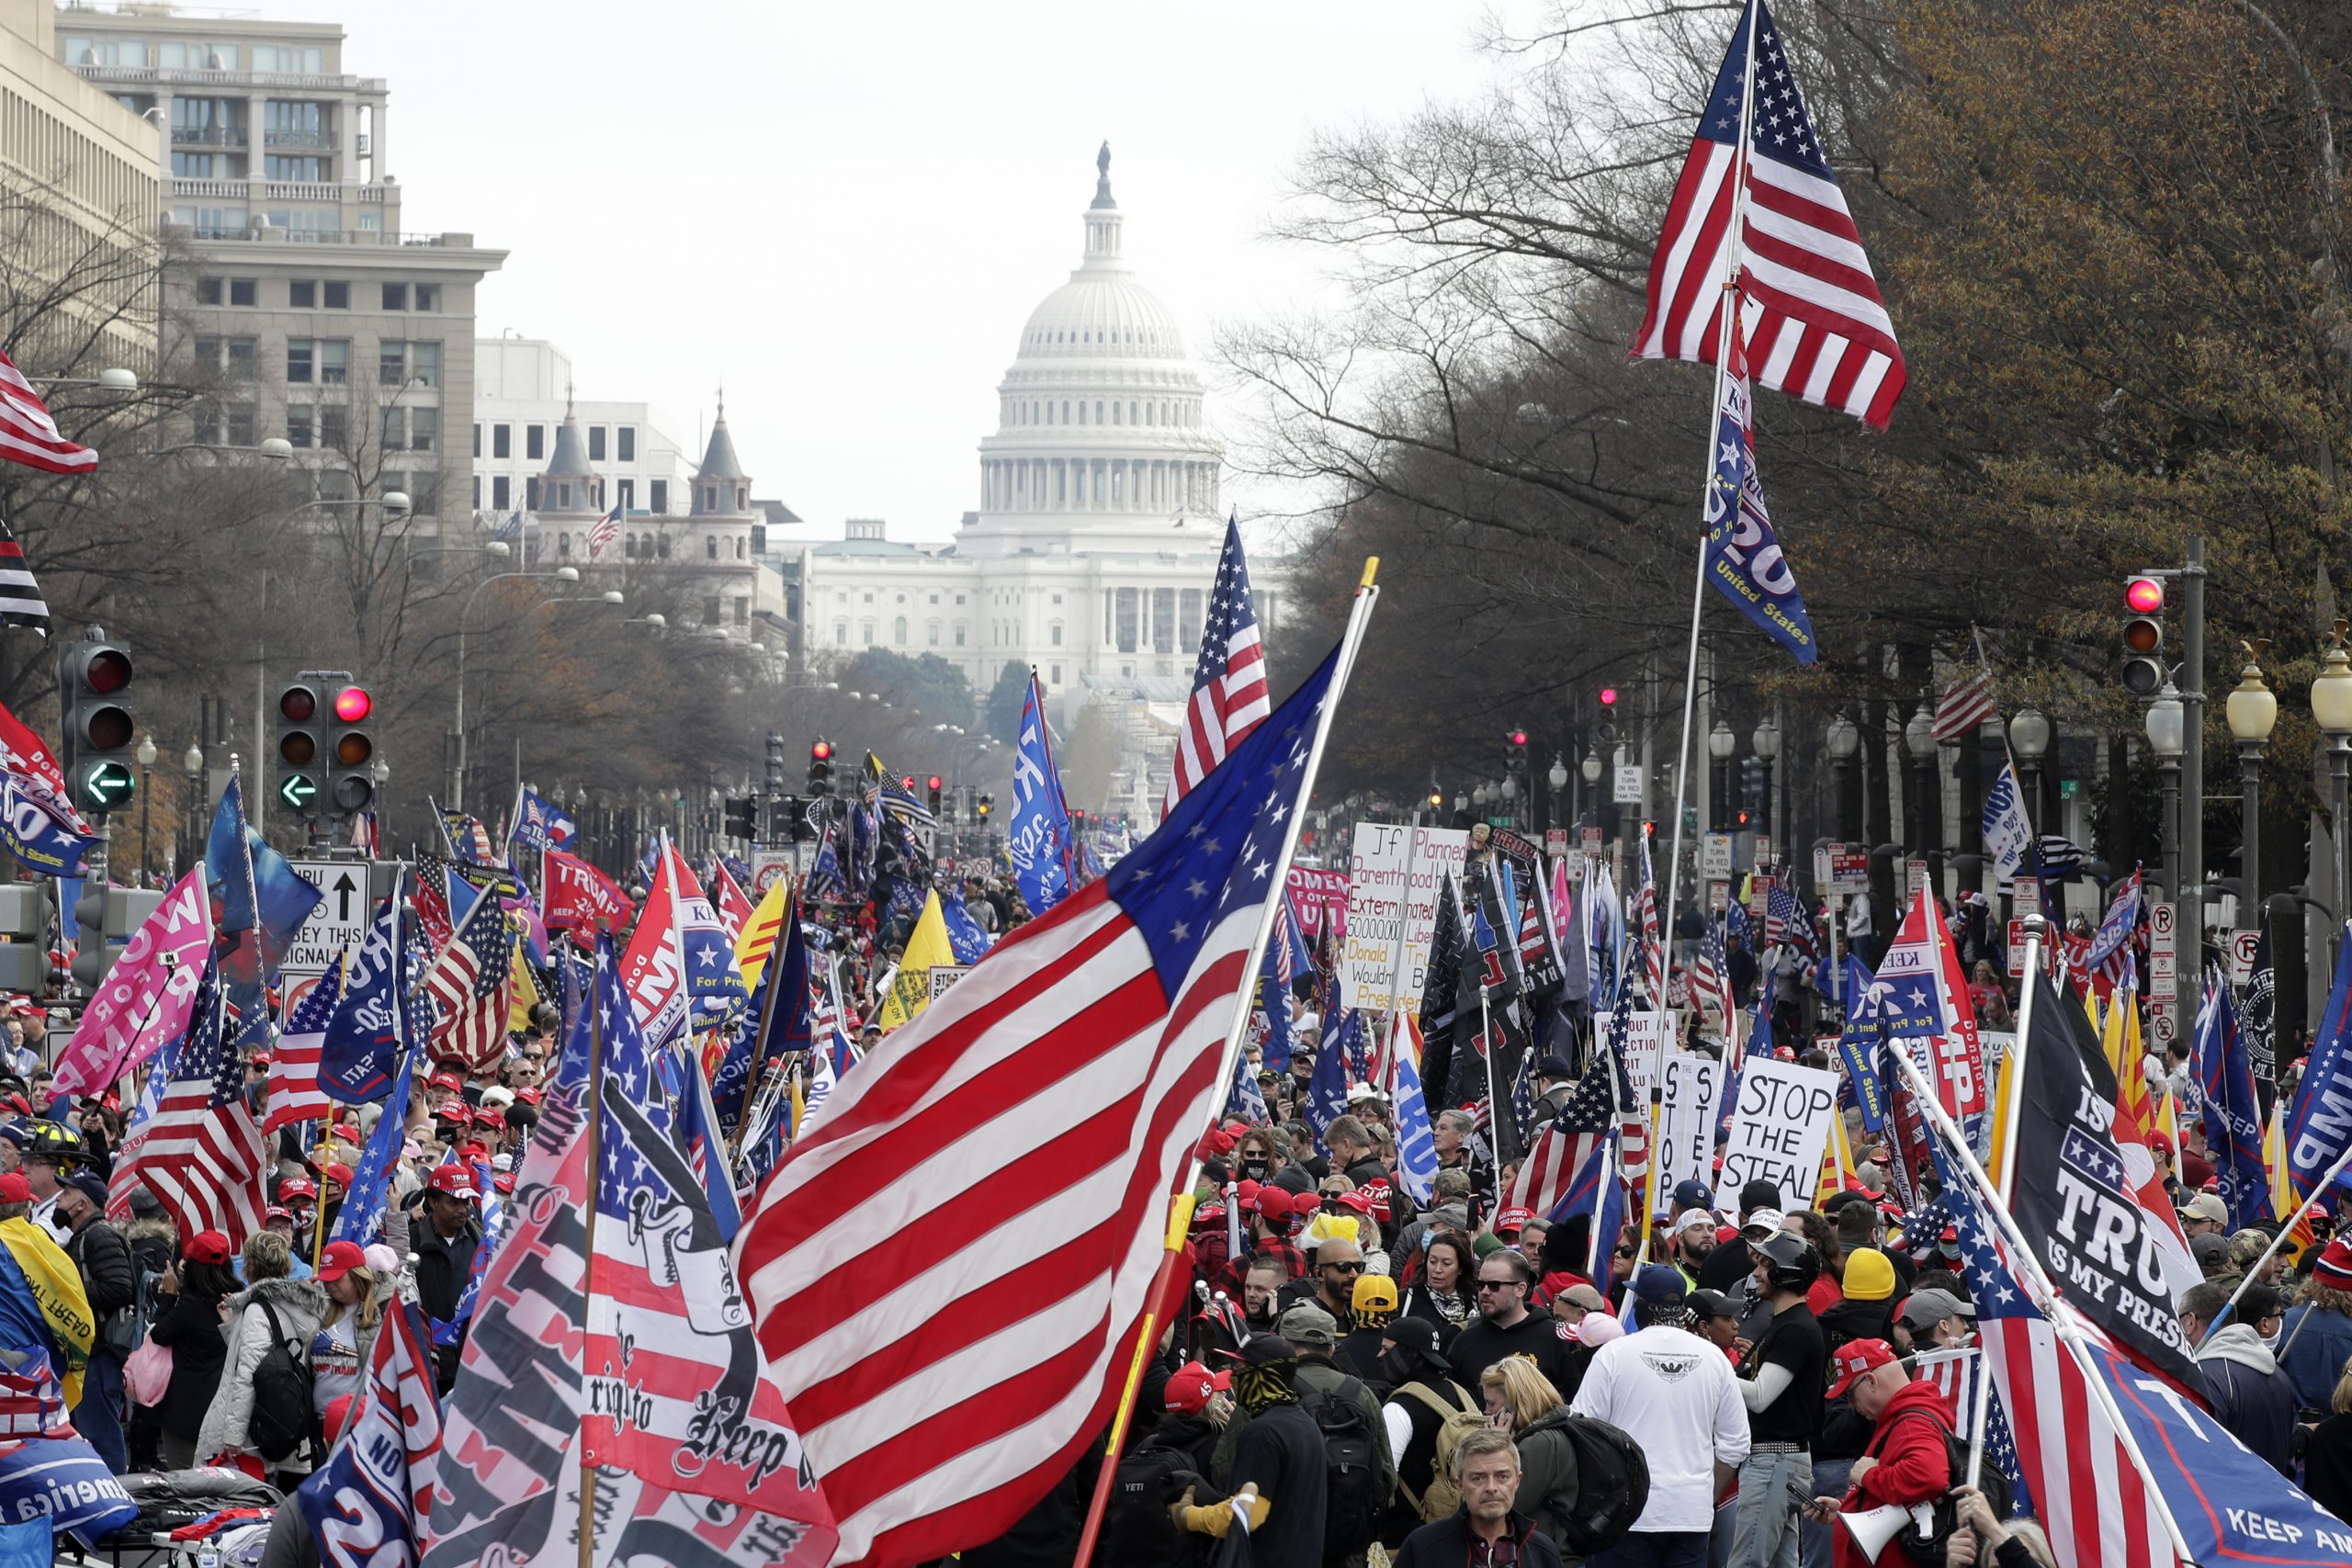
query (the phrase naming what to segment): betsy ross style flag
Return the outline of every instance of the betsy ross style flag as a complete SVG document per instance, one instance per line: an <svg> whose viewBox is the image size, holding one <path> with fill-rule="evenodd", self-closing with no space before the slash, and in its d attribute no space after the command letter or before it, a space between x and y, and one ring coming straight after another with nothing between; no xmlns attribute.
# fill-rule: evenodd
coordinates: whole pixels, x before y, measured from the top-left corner
<svg viewBox="0 0 2352 1568"><path fill-rule="evenodd" d="M1168 1206L1201 1133L1230 1089L1223 1049L1255 975L1269 901L1281 896L1290 845L1329 705L1338 697L1344 644L1188 795L1134 853L998 944L987 959L844 1079L766 1182L737 1243L737 1262L786 1398L840 1523L840 1562L899 1568L991 1540L1045 1495L1108 1422L1132 1360L1134 1333L1163 1258ZM1016 1230L974 1231L965 1215L1003 1190L1023 1194Z"/></svg>
<svg viewBox="0 0 2352 1568"><path fill-rule="evenodd" d="M7 356L0 353L0 458L47 472L68 474L95 471L99 457L94 449L64 438L38 392Z"/></svg>
<svg viewBox="0 0 2352 1568"><path fill-rule="evenodd" d="M21 626L46 637L50 629L50 611L11 527L0 519L0 625ZM0 418L0 428L5 428L5 418ZM5 355L0 355L0 364L6 364Z"/></svg>
<svg viewBox="0 0 2352 1568"><path fill-rule="evenodd" d="M263 1226L263 1172L267 1162L264 1136L243 1096L244 1067L233 1047L224 1007L223 984L217 968L209 966L186 1040L173 1066L172 1075L140 1140L134 1157L137 1171L170 1214L183 1236L209 1229L224 1232L232 1252Z"/></svg>
<svg viewBox="0 0 2352 1568"><path fill-rule="evenodd" d="M1161 816L1165 819L1186 795L1266 717L1271 709L1259 627L1237 521L1230 519L1209 604L1183 729L1178 742Z"/></svg>
<svg viewBox="0 0 2352 1568"><path fill-rule="evenodd" d="M1636 357L1715 363L1726 276L1735 260L1748 362L1756 382L1813 404L1842 411L1883 430L1905 381L1904 358L1847 204L1796 85L1779 29L1762 0L1754 0L1737 25L1673 193L1648 278L1648 310L1633 344ZM1736 157L1751 30L1754 34L1755 97L1749 116L1749 158ZM1744 170L1747 197L1735 233L1735 168Z"/></svg>

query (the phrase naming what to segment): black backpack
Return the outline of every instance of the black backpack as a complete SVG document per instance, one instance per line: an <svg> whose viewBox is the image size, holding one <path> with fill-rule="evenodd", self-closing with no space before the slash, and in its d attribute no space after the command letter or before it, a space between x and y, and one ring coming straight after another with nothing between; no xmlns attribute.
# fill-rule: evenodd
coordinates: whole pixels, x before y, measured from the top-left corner
<svg viewBox="0 0 2352 1568"><path fill-rule="evenodd" d="M1965 1483L1969 1447L1955 1433L1936 1423L1948 1460L1948 1488L1934 1503L1929 1531L1923 1535L1916 1526L1907 1524L1896 1538L1910 1560L1925 1568L1944 1568L1950 1541L1960 1527L1953 1491ZM2012 1495L2007 1477L1988 1455L1978 1475L1977 1487L1996 1517L2006 1519L2011 1516Z"/></svg>
<svg viewBox="0 0 2352 1568"><path fill-rule="evenodd" d="M1333 1393L1300 1388L1299 1404L1314 1420L1322 1437L1327 1464L1326 1512L1324 1542L1326 1557L1348 1556L1363 1551L1376 1540L1388 1506L1389 1483L1382 1467L1379 1444L1369 1418L1356 1396L1367 1393L1360 1381L1350 1377Z"/></svg>
<svg viewBox="0 0 2352 1568"><path fill-rule="evenodd" d="M1632 1529L1645 1506L1651 1483L1645 1456L1626 1431L1593 1416L1569 1416L1555 1427L1569 1443L1576 1460L1577 1496L1567 1515L1555 1518L1561 1530L1557 1544L1575 1556L1588 1556L1617 1544Z"/></svg>
<svg viewBox="0 0 2352 1568"><path fill-rule="evenodd" d="M1211 1539L1177 1530L1170 1523L1168 1507L1182 1496L1187 1482L1195 1481L1193 1454L1181 1448L1160 1447L1148 1440L1118 1461L1105 1511L1103 1529L1094 1561L1125 1568L1197 1568L1206 1562ZM1196 1490L1195 1502L1208 1502L1204 1483Z"/></svg>
<svg viewBox="0 0 2352 1568"><path fill-rule="evenodd" d="M311 1369L288 1344L274 1309L266 1302L255 1302L266 1317L271 1343L253 1372L253 1401L248 1425L248 1440L264 1460L275 1464L285 1460L310 1437L313 1424L313 1391Z"/></svg>

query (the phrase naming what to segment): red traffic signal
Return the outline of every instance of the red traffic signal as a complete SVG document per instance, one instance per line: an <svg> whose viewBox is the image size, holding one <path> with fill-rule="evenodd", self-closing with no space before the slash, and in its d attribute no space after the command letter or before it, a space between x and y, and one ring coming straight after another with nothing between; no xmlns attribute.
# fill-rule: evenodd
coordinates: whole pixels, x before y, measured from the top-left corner
<svg viewBox="0 0 2352 1568"><path fill-rule="evenodd" d="M1618 699L1618 691L1612 686L1603 686L1599 693L1599 701L1605 707L1614 705Z"/></svg>
<svg viewBox="0 0 2352 1568"><path fill-rule="evenodd" d="M832 754L832 749L829 741L819 740L811 744L810 752L813 761L829 761Z"/></svg>
<svg viewBox="0 0 2352 1568"><path fill-rule="evenodd" d="M2162 580L2142 576L2131 578L2127 583L2125 597L2128 607L2140 615L2152 615L2161 611L2165 603L2165 592Z"/></svg>
<svg viewBox="0 0 2352 1568"><path fill-rule="evenodd" d="M915 780L913 775L901 775L901 787L910 795L914 787Z"/></svg>
<svg viewBox="0 0 2352 1568"><path fill-rule="evenodd" d="M935 795L943 788L943 781L940 775L930 775L927 780L927 787L929 791Z"/></svg>
<svg viewBox="0 0 2352 1568"><path fill-rule="evenodd" d="M1510 736L1510 741L1512 746L1520 748L1525 747L1528 742L1528 732L1522 728L1513 730Z"/></svg>
<svg viewBox="0 0 2352 1568"><path fill-rule="evenodd" d="M88 690L102 694L109 694L120 691L130 683L133 671L128 654L117 648L105 648L91 656L83 668L83 683Z"/></svg>
<svg viewBox="0 0 2352 1568"><path fill-rule="evenodd" d="M372 712L372 696L364 687L347 684L337 692L333 700L334 715L340 723L356 724L366 720Z"/></svg>

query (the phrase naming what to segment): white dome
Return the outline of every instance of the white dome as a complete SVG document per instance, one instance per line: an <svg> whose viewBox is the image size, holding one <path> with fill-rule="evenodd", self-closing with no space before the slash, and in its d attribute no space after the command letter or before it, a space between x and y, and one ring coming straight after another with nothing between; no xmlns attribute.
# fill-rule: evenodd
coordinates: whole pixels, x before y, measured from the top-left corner
<svg viewBox="0 0 2352 1568"><path fill-rule="evenodd" d="M1048 295L1034 310L1023 331L1018 352L1019 360L1062 358L1184 359L1182 334L1172 312L1151 292L1116 271L1081 267L1070 281Z"/></svg>

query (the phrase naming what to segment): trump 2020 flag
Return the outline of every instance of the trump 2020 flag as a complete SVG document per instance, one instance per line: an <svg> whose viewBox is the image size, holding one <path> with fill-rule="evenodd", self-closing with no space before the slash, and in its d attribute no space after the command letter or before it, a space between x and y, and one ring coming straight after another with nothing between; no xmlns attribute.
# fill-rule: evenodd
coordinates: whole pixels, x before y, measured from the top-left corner
<svg viewBox="0 0 2352 1568"><path fill-rule="evenodd" d="M1738 328L1735 327L1718 416L1713 478L1708 492L1704 520L1708 527L1706 576L1718 592L1804 665L1815 663L1817 652L1812 626L1791 568L1781 549L1766 509L1756 462L1752 427L1752 395Z"/></svg>
<svg viewBox="0 0 2352 1568"><path fill-rule="evenodd" d="M577 837L577 822L558 805L518 784L516 799L511 819L510 842L518 842L543 852L549 850L569 850Z"/></svg>
<svg viewBox="0 0 2352 1568"><path fill-rule="evenodd" d="M2024 874L2033 837L2022 803L2019 784L2013 764L2005 761L1984 799L1981 819L1985 854L1994 866L1999 882L2007 885Z"/></svg>
<svg viewBox="0 0 2352 1568"><path fill-rule="evenodd" d="M2352 925L2347 925L2341 941L2333 981L2304 1070L2289 1110L2284 1133L2288 1173L2297 1195L2309 1196L2325 1180L2352 1141Z"/></svg>
<svg viewBox="0 0 2352 1568"><path fill-rule="evenodd" d="M1072 826L1053 757L1038 682L1033 670L1025 696L1012 776L1014 803L1006 845L1023 897L1034 916L1042 916L1075 886Z"/></svg>
<svg viewBox="0 0 2352 1568"><path fill-rule="evenodd" d="M401 1013L408 992L400 891L396 884L361 944L349 954L342 992L320 1042L318 1085L329 1097L345 1103L373 1102L389 1093L407 1018Z"/></svg>
<svg viewBox="0 0 2352 1568"><path fill-rule="evenodd" d="M2194 1062L2202 1100L2201 1121L2216 1173L2218 1192L2230 1213L2233 1232L2272 1221L2268 1173L2263 1152L2264 1124L2249 1060L2228 986L2209 981L2198 1019Z"/></svg>

